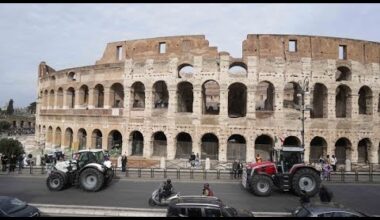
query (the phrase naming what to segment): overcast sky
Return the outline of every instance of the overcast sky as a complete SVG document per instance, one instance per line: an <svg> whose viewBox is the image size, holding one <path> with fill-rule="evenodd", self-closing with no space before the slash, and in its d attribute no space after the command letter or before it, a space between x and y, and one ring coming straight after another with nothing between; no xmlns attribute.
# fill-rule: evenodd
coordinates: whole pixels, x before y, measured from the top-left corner
<svg viewBox="0 0 380 220"><path fill-rule="evenodd" d="M92 65L101 57L107 42L166 36L204 34L209 41L211 46L217 46L219 51L228 51L233 57L241 57L241 44L248 34L297 34L331 36L375 41L380 42L380 4L374 4L0 4L0 108L13 97L15 107L24 107L37 99L37 73L38 65L42 60L57 70L73 67Z"/></svg>

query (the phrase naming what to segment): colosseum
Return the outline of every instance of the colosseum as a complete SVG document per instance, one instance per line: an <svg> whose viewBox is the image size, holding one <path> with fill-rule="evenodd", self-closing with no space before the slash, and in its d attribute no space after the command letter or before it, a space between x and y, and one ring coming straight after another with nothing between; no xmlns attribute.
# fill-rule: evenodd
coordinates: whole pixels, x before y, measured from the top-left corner
<svg viewBox="0 0 380 220"><path fill-rule="evenodd" d="M266 159L274 146L303 146L305 150L305 162L311 163L317 161L320 155L335 155L342 167L347 158L355 165L379 164L380 119L380 44L376 42L320 36L254 34L248 34L242 45L242 58L236 58L210 45L204 35L175 36L123 41L108 43L102 56L94 65L55 70L44 62L40 63L38 71L38 101L36 119L36 141L45 143L47 147L67 149L101 148L125 153L133 158L157 159L163 157L168 160L187 159L192 152L199 153L201 160L207 158L215 162L228 162L233 160L252 161L259 152Z"/></svg>

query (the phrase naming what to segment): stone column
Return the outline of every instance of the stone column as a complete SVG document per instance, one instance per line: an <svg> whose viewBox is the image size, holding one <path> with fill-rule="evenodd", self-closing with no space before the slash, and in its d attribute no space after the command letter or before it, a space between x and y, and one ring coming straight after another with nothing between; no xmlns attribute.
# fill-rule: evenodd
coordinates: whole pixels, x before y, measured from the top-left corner
<svg viewBox="0 0 380 220"><path fill-rule="evenodd" d="M105 109L109 109L111 108L110 103L110 87L104 87L104 107Z"/></svg>
<svg viewBox="0 0 380 220"><path fill-rule="evenodd" d="M168 132L167 139L167 159L170 160L174 160L175 158L176 149L175 142L175 136L170 132L169 134Z"/></svg>
<svg viewBox="0 0 380 220"><path fill-rule="evenodd" d="M75 91L75 95L74 108L76 109L80 108L80 97L81 93L79 89L78 89L76 90Z"/></svg>
<svg viewBox="0 0 380 220"><path fill-rule="evenodd" d="M94 109L95 107L95 89L93 88L89 88L89 92L88 105L87 104L88 109Z"/></svg>
<svg viewBox="0 0 380 220"><path fill-rule="evenodd" d="M144 141L143 156L146 158L151 158L152 152L153 154L152 149L152 141L150 135L144 135Z"/></svg>
<svg viewBox="0 0 380 220"><path fill-rule="evenodd" d="M130 111L131 107L131 103L130 99L131 99L130 97L131 93L130 86L126 85L127 83L128 82L123 83L125 84L124 89L124 110L127 114Z"/></svg>
<svg viewBox="0 0 380 220"><path fill-rule="evenodd" d="M68 91L67 90L63 90L63 104L62 108L64 109L68 109L68 94L67 96Z"/></svg>
<svg viewBox="0 0 380 220"><path fill-rule="evenodd" d="M222 84L220 84L220 106L219 119L220 123L225 123L228 119L228 85L224 83Z"/></svg>
<svg viewBox="0 0 380 220"><path fill-rule="evenodd" d="M352 140L350 140L352 144L351 149L351 158L348 158L352 161L351 162L353 165L358 163L358 140L354 139Z"/></svg>
<svg viewBox="0 0 380 220"><path fill-rule="evenodd" d="M54 96L54 100L53 109L58 109L58 99L59 95L58 94L58 89L54 94L55 98Z"/></svg>
<svg viewBox="0 0 380 220"><path fill-rule="evenodd" d="M102 133L102 149L107 150L108 150L108 131L104 132L105 131L101 131ZM124 138L123 141L124 143Z"/></svg>
<svg viewBox="0 0 380 220"><path fill-rule="evenodd" d="M335 94L336 87L335 89L331 88L328 88L328 116L329 120L332 120L336 118L336 92Z"/></svg>
<svg viewBox="0 0 380 220"><path fill-rule="evenodd" d="M256 117L256 109L255 111L256 106L255 99L256 89L257 85L253 84L249 85L248 84L247 95L247 116L246 114L247 119L255 119Z"/></svg>
<svg viewBox="0 0 380 220"><path fill-rule="evenodd" d="M219 139L219 151L218 160L221 162L226 162L227 160L227 141L225 136L220 136Z"/></svg>
<svg viewBox="0 0 380 220"><path fill-rule="evenodd" d="M252 162L254 160L255 156L254 141L253 137L251 137L248 135L244 136L246 137L246 162Z"/></svg>
<svg viewBox="0 0 380 220"><path fill-rule="evenodd" d="M175 117L176 110L177 106L177 90L176 85L171 85L169 86L168 87L169 99L168 114L168 118L171 118Z"/></svg>
<svg viewBox="0 0 380 220"><path fill-rule="evenodd" d="M359 95L356 93L353 92L358 90L355 89L357 88L351 88L351 118L353 119L357 119L359 116L359 105L358 101ZM346 109L350 109L350 106L348 105L347 104Z"/></svg>
<svg viewBox="0 0 380 220"><path fill-rule="evenodd" d="M144 116L145 114L145 119L149 119L150 118L152 114L153 102L152 93L152 89L150 88L145 88L145 109Z"/></svg>
<svg viewBox="0 0 380 220"><path fill-rule="evenodd" d="M197 118L200 119L202 114L202 97L201 86L197 84L194 84L193 87L193 118Z"/></svg>

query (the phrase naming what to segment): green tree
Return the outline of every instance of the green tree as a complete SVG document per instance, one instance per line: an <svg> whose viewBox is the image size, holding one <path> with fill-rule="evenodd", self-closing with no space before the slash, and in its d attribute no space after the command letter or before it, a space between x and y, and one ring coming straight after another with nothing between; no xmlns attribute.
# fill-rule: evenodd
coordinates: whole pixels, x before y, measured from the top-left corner
<svg viewBox="0 0 380 220"><path fill-rule="evenodd" d="M36 102L34 102L30 103L30 104L27 109L28 109L28 112L32 113L30 114L35 114L36 112Z"/></svg>
<svg viewBox="0 0 380 220"><path fill-rule="evenodd" d="M9 103L7 107L7 114L9 115L13 115L14 112L13 103L14 102L13 99L10 99Z"/></svg>
<svg viewBox="0 0 380 220"><path fill-rule="evenodd" d="M9 138L4 138L0 140L0 153L4 154L2 155L7 155L9 158L12 154L18 156L21 154L24 154L25 152L21 143L17 140Z"/></svg>
<svg viewBox="0 0 380 220"><path fill-rule="evenodd" d="M0 132L3 131L4 131L8 130L11 126L11 124L7 121L0 121Z"/></svg>

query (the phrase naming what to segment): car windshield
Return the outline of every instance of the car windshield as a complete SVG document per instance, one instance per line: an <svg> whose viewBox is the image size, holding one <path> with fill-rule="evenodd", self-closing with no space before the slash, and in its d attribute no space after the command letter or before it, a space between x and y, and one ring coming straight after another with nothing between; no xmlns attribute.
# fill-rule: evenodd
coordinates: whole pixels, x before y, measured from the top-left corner
<svg viewBox="0 0 380 220"><path fill-rule="evenodd" d="M306 208L302 207L298 209L293 212L293 215L297 217L305 217L309 216L310 213Z"/></svg>
<svg viewBox="0 0 380 220"><path fill-rule="evenodd" d="M26 203L16 198L12 198L12 199L7 200L1 203L1 208L5 213L10 214L24 208L26 205Z"/></svg>

